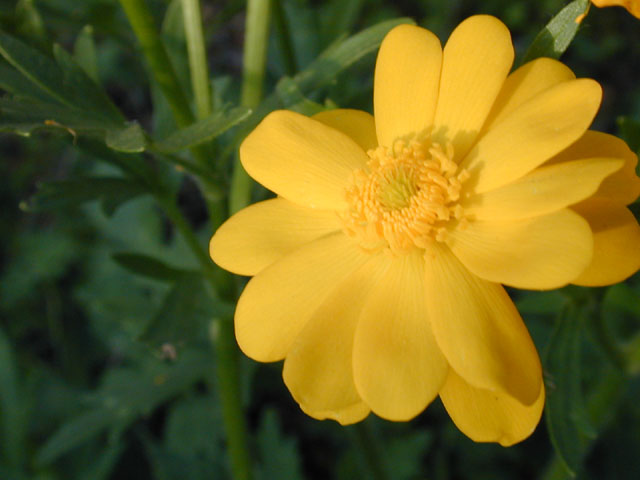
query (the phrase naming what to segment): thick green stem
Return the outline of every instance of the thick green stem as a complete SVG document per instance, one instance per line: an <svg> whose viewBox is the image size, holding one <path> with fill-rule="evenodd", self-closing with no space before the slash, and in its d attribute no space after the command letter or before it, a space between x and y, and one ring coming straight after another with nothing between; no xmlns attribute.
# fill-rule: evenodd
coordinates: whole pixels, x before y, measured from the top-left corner
<svg viewBox="0 0 640 480"><path fill-rule="evenodd" d="M188 51L191 81L195 100L197 118L200 119L206 118L211 112L211 95L204 38L203 34L200 5L200 0L181 0L184 24Z"/></svg>
<svg viewBox="0 0 640 480"><path fill-rule="evenodd" d="M251 462L247 447L248 443L246 423L241 399L240 378L238 350L235 340L233 323L231 319L226 318L217 320L214 331L213 340L216 346L217 359L218 389L221 401L222 410L228 441L228 448L234 480L248 480L252 478Z"/></svg>
<svg viewBox="0 0 640 480"><path fill-rule="evenodd" d="M181 88L176 75L157 29L152 15L145 0L119 0L122 6L141 46L153 75L166 98L169 104L177 124L181 126L189 125L193 120L193 116L186 98Z"/></svg>
<svg viewBox="0 0 640 480"><path fill-rule="evenodd" d="M246 18L245 43L244 47L243 66L242 105L250 107L256 107L262 99L265 71L269 29L270 6L271 0L249 0ZM236 157L232 178L229 205L231 214L236 212L250 203L252 181Z"/></svg>

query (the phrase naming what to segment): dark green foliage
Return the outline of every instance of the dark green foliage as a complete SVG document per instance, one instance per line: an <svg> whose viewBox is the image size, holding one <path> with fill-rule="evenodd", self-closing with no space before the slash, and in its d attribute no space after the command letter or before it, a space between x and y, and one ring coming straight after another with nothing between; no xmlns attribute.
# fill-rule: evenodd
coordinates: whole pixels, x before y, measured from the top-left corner
<svg viewBox="0 0 640 480"><path fill-rule="evenodd" d="M497 14L511 30L519 61L559 55L579 76L593 77L604 86L604 106L595 126L624 138L635 152L640 148L640 84L635 65L640 57L640 22L621 9L592 9L579 27L574 19L588 8L588 0L385 1L381 0L274 0L264 100L253 110L239 105L245 1L202 1L207 51L213 89L211 116L178 129L166 98L151 74L118 0L1 0L0 5L0 195L2 199L0 263L0 480L231 479L216 361L220 326L230 327L237 292L244 281L230 277L193 251L194 244L204 252L217 220L225 215L231 162L243 137L273 109L288 108L309 115L335 106L372 110L372 82L375 53L384 35L398 23L413 23L431 28L444 41L458 22L475 13ZM301 412L283 385L280 365L259 365L242 358L239 363L249 426L249 441L256 480L374 478L365 449L382 459L381 468L391 479L495 479L638 478L640 441L640 279L637 275L622 284L596 289L567 288L551 292L510 291L543 357L548 396L545 418L530 439L510 449L473 443L456 429L438 399L412 423L392 423L369 417L366 424L375 440L364 449L353 427L313 420ZM148 0L184 98L193 98L180 0ZM256 187L253 198L264 198L265 192Z"/></svg>

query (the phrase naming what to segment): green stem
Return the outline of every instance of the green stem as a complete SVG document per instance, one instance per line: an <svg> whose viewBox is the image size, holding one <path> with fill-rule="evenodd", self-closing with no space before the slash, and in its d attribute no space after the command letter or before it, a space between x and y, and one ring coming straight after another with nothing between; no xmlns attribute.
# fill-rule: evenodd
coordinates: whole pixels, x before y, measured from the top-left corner
<svg viewBox="0 0 640 480"><path fill-rule="evenodd" d="M176 123L180 128L193 123L194 117L187 100L180 85L176 74L156 26L151 12L145 0L119 0L137 37L155 79L161 89L169 104ZM216 192L212 192L203 182L201 176L195 176L201 187L208 209L212 224L216 227L223 221L221 198ZM211 163L211 153L205 144L190 149L195 161L202 167L206 169ZM205 63L204 72L197 73L198 83L202 82L202 74L207 75ZM188 32L188 41L192 33Z"/></svg>
<svg viewBox="0 0 640 480"><path fill-rule="evenodd" d="M250 107L256 107L262 99L266 62L269 28L270 6L272 0L249 0L246 17L245 44L244 48L243 65L242 105ZM232 214L243 208L250 203L252 181L242 166L238 158L236 158L231 183L231 190L229 202L230 212Z"/></svg>
<svg viewBox="0 0 640 480"><path fill-rule="evenodd" d="M388 475L383 460L383 453L380 445L376 438L371 426L369 422L365 421L353 425L354 438L370 470L371 478L375 480L388 480Z"/></svg>
<svg viewBox="0 0 640 480"><path fill-rule="evenodd" d="M153 74L169 104L177 124L182 127L190 124L193 120L193 116L186 98L181 88L177 77L157 29L152 15L145 0L119 0L122 6L141 46Z"/></svg>
<svg viewBox="0 0 640 480"><path fill-rule="evenodd" d="M200 4L199 0L181 0L184 24L188 51L191 81L195 99L197 118L200 119L206 118L211 112L211 94L202 24Z"/></svg>
<svg viewBox="0 0 640 480"><path fill-rule="evenodd" d="M212 339L216 345L217 359L218 391L220 396L223 416L228 440L228 448L234 480L248 480L252 479L251 463L247 447L248 441L246 423L241 398L240 377L238 351L234 335L234 329L232 319L219 319L215 325L218 327Z"/></svg>

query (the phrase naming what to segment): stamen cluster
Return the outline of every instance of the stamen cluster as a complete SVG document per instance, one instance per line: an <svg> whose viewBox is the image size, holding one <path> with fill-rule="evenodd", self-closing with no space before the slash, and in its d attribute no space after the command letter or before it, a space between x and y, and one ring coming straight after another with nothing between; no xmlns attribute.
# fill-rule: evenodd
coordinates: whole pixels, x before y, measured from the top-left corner
<svg viewBox="0 0 640 480"><path fill-rule="evenodd" d="M463 209L458 203L463 182L469 177L468 172L459 169L453 158L453 148L450 143L444 148L439 144L414 140L409 142L397 140L391 148L380 146L367 152L369 159L366 170L355 171L353 185L345 192L350 206L342 215L345 232L358 240L361 246L369 251L387 247L394 253L403 253L415 247L423 248L433 241L443 241L446 235L446 225L452 219L463 219Z"/></svg>

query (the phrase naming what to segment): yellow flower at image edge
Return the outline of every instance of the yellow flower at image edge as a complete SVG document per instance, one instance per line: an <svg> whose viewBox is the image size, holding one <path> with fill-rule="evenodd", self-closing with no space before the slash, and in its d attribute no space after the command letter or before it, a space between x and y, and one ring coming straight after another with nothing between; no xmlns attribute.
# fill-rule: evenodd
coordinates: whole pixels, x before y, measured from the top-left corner
<svg viewBox="0 0 640 480"><path fill-rule="evenodd" d="M598 7L602 7L619 6L626 8L631 14L640 19L640 0L592 0L592 3Z"/></svg>
<svg viewBox="0 0 640 480"><path fill-rule="evenodd" d="M542 57L509 74L514 54L509 32L499 19L476 15L459 24L442 50L439 40L426 29L405 25L394 28L384 39L377 58L374 88L375 118L366 112L338 109L308 117L284 110L267 115L240 147L241 162L251 176L279 196L241 210L220 227L210 242L210 253L215 263L237 274L252 276L238 302L234 326L240 347L250 358L267 363L284 359L283 380L302 409L313 418L332 418L343 424L358 422L372 412L383 418L400 421L412 419L439 395L454 423L472 440L510 445L530 436L540 419L545 395L539 357L522 319L501 284L524 289L553 289L567 284L604 285L621 281L640 269L640 227L626 206L640 194L640 180L635 176L636 157L621 139L588 129L601 101L601 88L593 79L578 79L560 62Z"/></svg>

